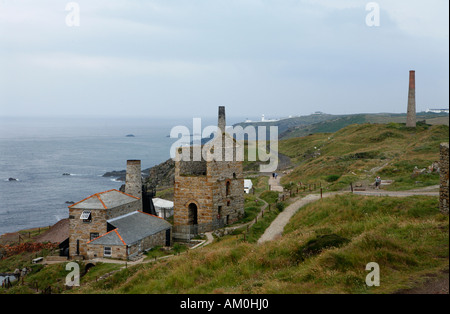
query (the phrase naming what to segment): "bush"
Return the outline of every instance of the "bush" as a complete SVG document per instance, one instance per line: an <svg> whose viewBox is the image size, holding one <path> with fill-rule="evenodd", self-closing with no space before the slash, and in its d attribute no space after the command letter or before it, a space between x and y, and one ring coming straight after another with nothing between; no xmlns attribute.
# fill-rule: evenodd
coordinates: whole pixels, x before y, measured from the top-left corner
<svg viewBox="0 0 450 314"><path fill-rule="evenodd" d="M326 177L325 180L326 181L330 183L337 181L341 176L339 175L330 175Z"/></svg>
<svg viewBox="0 0 450 314"><path fill-rule="evenodd" d="M280 213L281 212L286 208L286 203L282 202L280 202L276 204L276 207Z"/></svg>
<svg viewBox="0 0 450 314"><path fill-rule="evenodd" d="M302 261L311 256L317 255L325 249L335 247L340 247L350 242L350 240L335 234L328 234L324 235L318 236L316 238L309 240L306 244L302 246L297 250L296 255L296 259Z"/></svg>

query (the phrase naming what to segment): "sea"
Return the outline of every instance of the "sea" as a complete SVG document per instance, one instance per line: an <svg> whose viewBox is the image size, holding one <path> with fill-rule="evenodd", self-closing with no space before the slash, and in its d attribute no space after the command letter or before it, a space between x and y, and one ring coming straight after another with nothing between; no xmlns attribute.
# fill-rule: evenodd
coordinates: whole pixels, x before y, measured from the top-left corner
<svg viewBox="0 0 450 314"><path fill-rule="evenodd" d="M130 159L139 159L143 170L170 159L170 148L177 139L169 137L172 127L179 125L192 126L192 119L122 118L65 117L37 118L0 117L0 235L25 229L49 226L68 216L68 202L77 202L93 194L112 189L119 189L123 182L118 182L115 178L103 177L103 174L109 171L126 169L126 161Z"/></svg>

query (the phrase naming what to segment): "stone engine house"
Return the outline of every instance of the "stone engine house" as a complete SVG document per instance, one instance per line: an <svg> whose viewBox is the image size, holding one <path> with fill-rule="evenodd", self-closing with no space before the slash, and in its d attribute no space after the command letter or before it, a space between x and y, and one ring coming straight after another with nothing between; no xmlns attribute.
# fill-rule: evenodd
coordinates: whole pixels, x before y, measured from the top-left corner
<svg viewBox="0 0 450 314"><path fill-rule="evenodd" d="M176 238L188 238L196 234L211 231L223 227L240 219L244 214L244 182L242 161L236 155L238 144L225 130L225 107L219 107L218 132L214 139L201 147L206 153L207 157L202 156L200 161L188 160L181 157L183 150L187 149L190 156L194 155L194 146L178 149L175 164L174 209L174 222L173 233Z"/></svg>

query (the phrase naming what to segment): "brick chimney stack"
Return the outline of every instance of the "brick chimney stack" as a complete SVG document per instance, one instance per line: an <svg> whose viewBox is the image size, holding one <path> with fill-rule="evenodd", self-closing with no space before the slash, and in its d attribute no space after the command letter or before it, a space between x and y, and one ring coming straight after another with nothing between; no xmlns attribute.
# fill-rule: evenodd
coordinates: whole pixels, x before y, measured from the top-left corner
<svg viewBox="0 0 450 314"><path fill-rule="evenodd" d="M225 107L223 106L219 106L218 117L218 127L221 131L223 133L225 132L226 124L225 111Z"/></svg>
<svg viewBox="0 0 450 314"><path fill-rule="evenodd" d="M410 72L409 85L408 103L407 114L407 119L406 126L415 128L416 126L416 109L415 88L415 71L411 70Z"/></svg>
<svg viewBox="0 0 450 314"><path fill-rule="evenodd" d="M141 160L127 160L126 178L125 187L125 193L142 199L142 183L141 164Z"/></svg>

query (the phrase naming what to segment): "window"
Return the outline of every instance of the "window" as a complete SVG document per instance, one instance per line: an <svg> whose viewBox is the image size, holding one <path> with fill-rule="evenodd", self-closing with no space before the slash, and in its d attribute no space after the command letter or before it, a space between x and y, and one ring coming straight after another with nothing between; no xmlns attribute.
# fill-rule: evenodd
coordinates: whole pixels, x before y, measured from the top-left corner
<svg viewBox="0 0 450 314"><path fill-rule="evenodd" d="M112 248L110 247L104 247L104 256L106 257L110 257L112 253Z"/></svg>
<svg viewBox="0 0 450 314"><path fill-rule="evenodd" d="M91 220L91 212L89 211L83 211L80 217L83 221L84 222L91 222L92 218Z"/></svg>
<svg viewBox="0 0 450 314"><path fill-rule="evenodd" d="M90 239L91 241L99 237L99 233L90 233Z"/></svg>
<svg viewBox="0 0 450 314"><path fill-rule="evenodd" d="M226 184L226 195L228 196L230 193L230 183L231 185L230 181L227 181Z"/></svg>

